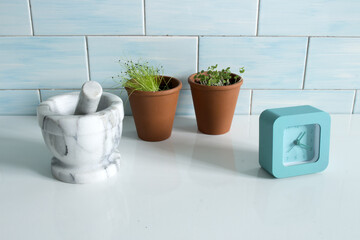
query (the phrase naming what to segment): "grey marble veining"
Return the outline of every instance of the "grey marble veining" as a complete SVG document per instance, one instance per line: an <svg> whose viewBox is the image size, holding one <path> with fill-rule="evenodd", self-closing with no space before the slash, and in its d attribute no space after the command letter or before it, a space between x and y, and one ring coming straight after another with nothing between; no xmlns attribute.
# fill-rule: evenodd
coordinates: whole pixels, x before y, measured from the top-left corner
<svg viewBox="0 0 360 240"><path fill-rule="evenodd" d="M103 180L116 174L119 166L120 155L117 150L121 138L122 130L122 122L124 115L123 102L118 96L104 92L101 97L97 112L85 115L74 115L75 110L79 97L79 92L75 92L56 96L49 99L41 103L37 108L38 122L42 130L43 137L46 144L55 157L52 160L52 173L54 177L62 181L72 183L88 183Z"/></svg>

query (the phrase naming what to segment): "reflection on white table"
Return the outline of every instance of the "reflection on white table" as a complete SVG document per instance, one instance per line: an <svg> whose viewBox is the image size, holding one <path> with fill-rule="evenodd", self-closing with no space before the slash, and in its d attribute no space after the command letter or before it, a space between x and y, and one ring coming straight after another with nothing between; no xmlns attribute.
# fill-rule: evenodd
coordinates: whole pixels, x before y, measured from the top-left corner
<svg viewBox="0 0 360 240"><path fill-rule="evenodd" d="M176 117L172 137L164 142L151 143L138 140L132 117L125 117L122 142L119 149L122 155L121 169L119 175L105 182L85 185L73 185L60 182L52 178L50 170L51 153L47 150L34 117L0 117L0 239L100 239L104 240L113 239L197 239L293 239L360 239L360 160L359 156L360 136L360 115L332 115L330 165L323 173L276 180L258 166L258 116L235 116L231 132L220 136L211 136L197 133L195 117Z"/></svg>

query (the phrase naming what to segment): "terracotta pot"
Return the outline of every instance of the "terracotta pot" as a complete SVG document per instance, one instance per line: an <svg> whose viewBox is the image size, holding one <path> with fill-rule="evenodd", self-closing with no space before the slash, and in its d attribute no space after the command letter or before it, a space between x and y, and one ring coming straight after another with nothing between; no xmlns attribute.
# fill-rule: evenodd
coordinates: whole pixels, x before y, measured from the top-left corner
<svg viewBox="0 0 360 240"><path fill-rule="evenodd" d="M170 80L170 89L168 90L154 92L142 91L132 91L134 89L126 88L129 98L130 104L136 127L137 133L140 139L147 141L161 141L171 137L172 128L175 115L179 92L183 84L178 79L165 76L164 77L165 82Z"/></svg>
<svg viewBox="0 0 360 240"><path fill-rule="evenodd" d="M216 135L223 134L229 131L230 129L235 109L240 88L243 83L243 79L233 84L226 86L210 86L202 85L194 81L195 74L192 74L188 79L191 89L194 107L195 109L198 130L203 133L207 134ZM232 74L233 78L238 75Z"/></svg>

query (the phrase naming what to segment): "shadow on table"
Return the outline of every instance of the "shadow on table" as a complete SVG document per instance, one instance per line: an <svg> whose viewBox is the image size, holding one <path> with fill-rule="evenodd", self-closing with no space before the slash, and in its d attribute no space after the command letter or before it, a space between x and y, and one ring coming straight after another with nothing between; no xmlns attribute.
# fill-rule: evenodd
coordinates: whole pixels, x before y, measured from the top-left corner
<svg viewBox="0 0 360 240"><path fill-rule="evenodd" d="M0 168L12 168L27 169L32 171L42 176L53 179L51 172L50 166L52 157L50 153L43 142L38 142L24 139L16 138L0 138L1 145L0 146L1 159L0 162Z"/></svg>
<svg viewBox="0 0 360 240"><path fill-rule="evenodd" d="M189 132L194 133L198 132L196 120L197 119L185 116L176 116L176 117L174 121L173 129L178 130L184 132Z"/></svg>
<svg viewBox="0 0 360 240"><path fill-rule="evenodd" d="M196 161L202 164L213 166L240 174L247 175L253 177L270 179L273 177L270 175L259 166L258 159L258 152L250 149L246 149L227 147L222 146L218 147L213 145L209 147L207 146L195 145L192 156L192 161Z"/></svg>
<svg viewBox="0 0 360 240"><path fill-rule="evenodd" d="M208 169L214 172L214 168L221 170L229 171L236 174L246 175L257 178L273 179L274 178L259 166L258 159L258 150L253 148L250 146L237 146L233 144L231 134L217 135L194 134L194 138L191 138L178 135L171 139L173 141L174 149L177 155L181 155L181 159L190 159L192 168L197 168ZM155 147L157 148L161 147L160 145Z"/></svg>
<svg viewBox="0 0 360 240"><path fill-rule="evenodd" d="M258 159L258 152L257 150L245 149L237 148L239 149L234 148L235 156L235 160L236 168L239 173L259 178L268 179L273 179L273 177L262 168L260 167Z"/></svg>
<svg viewBox="0 0 360 240"><path fill-rule="evenodd" d="M134 129L129 130L123 131L122 136L122 138L126 138L134 140L141 140L138 136L136 130Z"/></svg>
<svg viewBox="0 0 360 240"><path fill-rule="evenodd" d="M123 127L122 138L128 138L134 140L141 140L138 137L136 130L134 121L132 117L125 117L123 121ZM126 127L126 128L124 127L125 125Z"/></svg>

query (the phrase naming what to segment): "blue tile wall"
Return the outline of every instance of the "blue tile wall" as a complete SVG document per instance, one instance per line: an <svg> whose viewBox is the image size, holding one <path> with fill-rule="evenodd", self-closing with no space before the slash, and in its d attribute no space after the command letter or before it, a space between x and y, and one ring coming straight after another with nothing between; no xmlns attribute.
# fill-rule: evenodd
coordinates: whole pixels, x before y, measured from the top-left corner
<svg viewBox="0 0 360 240"><path fill-rule="evenodd" d="M36 115L36 108L39 103L39 97L38 90L0 90L0 115Z"/></svg>
<svg viewBox="0 0 360 240"><path fill-rule="evenodd" d="M0 3L0 35L31 35L31 26L30 22L29 9L28 0L15 0L7 1L2 0Z"/></svg>
<svg viewBox="0 0 360 240"><path fill-rule="evenodd" d="M331 113L340 114L352 114L352 103L354 96L354 91L346 90L330 90L326 91L312 90L314 91L308 90L304 91L300 90L254 90L253 94L252 109L252 114L260 114L263 110L271 108L286 107L290 106L303 105L311 105L320 109Z"/></svg>
<svg viewBox="0 0 360 240"><path fill-rule="evenodd" d="M359 12L360 6L360 1L356 0L272 0L260 0L259 29L259 35L294 35L317 36L360 36L360 16Z"/></svg>
<svg viewBox="0 0 360 240"><path fill-rule="evenodd" d="M146 10L146 30L148 35L215 35L235 34L250 35L255 34L257 4L257 0L209 0L205 1L201 0L145 0Z"/></svg>
<svg viewBox="0 0 360 240"><path fill-rule="evenodd" d="M139 34L143 34L143 17L142 0L104 0L100 1L96 0L74 0L70 1L48 0L31 0L32 8L32 13L34 25L34 33L38 35L101 35L108 34L112 35L121 34L134 35Z"/></svg>
<svg viewBox="0 0 360 240"><path fill-rule="evenodd" d="M120 96L124 100L126 114L131 115L131 111L125 90L113 88L118 84L111 78L123 71L117 61L121 59L141 59L164 67L164 74L179 78L183 83L177 110L178 115L194 115L190 88L186 80L190 74L216 64L221 68L230 66L234 73L242 66L246 68L235 114L258 114L266 108L304 104L314 105L331 113L360 113L360 1L356 0L207 0L76 0L70 1L48 0L0 0L0 114L34 114L39 101L55 95L80 89L84 81L97 80L108 91Z"/></svg>
<svg viewBox="0 0 360 240"><path fill-rule="evenodd" d="M180 91L177 108L177 114L180 115L193 115L195 114L192 100L191 91L189 90L184 90Z"/></svg>
<svg viewBox="0 0 360 240"><path fill-rule="evenodd" d="M195 114L192 101L191 90L182 90L179 97L178 101L177 110L177 115L191 115ZM236 108L235 110L235 114L249 114L250 110L250 102L251 90L240 90ZM123 89L104 89L104 91L109 92L121 97L122 101L123 100L125 112L126 115L131 115L131 108L129 103L128 98L127 92ZM79 89L75 89L71 90L41 90L41 95L42 101L44 101L51 97L62 94L75 91L79 91Z"/></svg>
<svg viewBox="0 0 360 240"><path fill-rule="evenodd" d="M85 41L84 37L27 37L23 38L9 37L0 38L0 89L27 89L50 88L77 88L83 84L87 79L87 75L85 45Z"/></svg>
<svg viewBox="0 0 360 240"><path fill-rule="evenodd" d="M358 90L356 94L355 104L353 113L358 114L360 114L360 90Z"/></svg>
<svg viewBox="0 0 360 240"><path fill-rule="evenodd" d="M360 38L311 38L310 40L305 84L305 89L349 89L360 88ZM359 9L359 16L360 14L360 7Z"/></svg>
<svg viewBox="0 0 360 240"><path fill-rule="evenodd" d="M51 97L58 95L59 95L72 92L77 92L81 90L79 89L69 89L67 90L40 90L41 100L44 101Z"/></svg>
<svg viewBox="0 0 360 240"><path fill-rule="evenodd" d="M91 79L100 82L105 87L113 88L117 83L110 77L118 75L122 70L118 62L119 59L141 59L157 66L164 66L164 75L169 75L177 78L183 82L183 88L188 88L187 77L196 71L197 38L193 37L88 37L89 49L89 59L90 61Z"/></svg>
<svg viewBox="0 0 360 240"><path fill-rule="evenodd" d="M257 38L251 37L200 37L199 69L206 69L209 65L219 64L219 67L231 67L232 71L238 71L239 67L244 66L246 70L244 76L244 88L253 88L284 89L295 88L300 89L302 85L307 39L303 38L261 37Z"/></svg>

